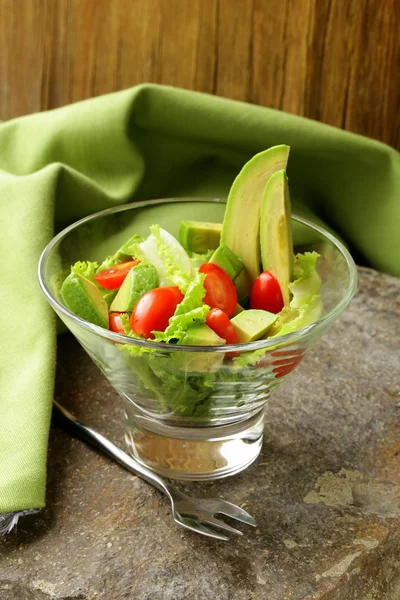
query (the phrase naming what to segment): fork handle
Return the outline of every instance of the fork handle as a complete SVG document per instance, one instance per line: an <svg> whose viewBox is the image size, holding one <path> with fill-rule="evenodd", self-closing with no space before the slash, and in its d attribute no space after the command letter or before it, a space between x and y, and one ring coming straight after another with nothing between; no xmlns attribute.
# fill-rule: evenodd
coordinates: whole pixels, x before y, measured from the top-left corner
<svg viewBox="0 0 400 600"><path fill-rule="evenodd" d="M171 495L166 482L161 477L142 465L98 432L84 423L80 421L66 409L60 405L57 401L53 400L53 409L60 423L71 432L74 436L79 438L95 447L133 473L165 494L172 500Z"/></svg>

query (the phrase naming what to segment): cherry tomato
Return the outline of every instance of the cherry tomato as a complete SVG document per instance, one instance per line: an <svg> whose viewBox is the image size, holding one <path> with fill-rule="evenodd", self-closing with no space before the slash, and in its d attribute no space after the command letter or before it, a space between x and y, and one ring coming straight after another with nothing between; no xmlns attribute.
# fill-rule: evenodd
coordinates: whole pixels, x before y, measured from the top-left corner
<svg viewBox="0 0 400 600"><path fill-rule="evenodd" d="M278 281L271 272L265 271L258 276L255 281L252 288L250 298L250 309L261 309L275 314L281 311L284 305L281 290Z"/></svg>
<svg viewBox="0 0 400 600"><path fill-rule="evenodd" d="M125 331L121 321L121 314L127 314L125 313L113 312L109 314L109 329L114 332L122 334L125 334Z"/></svg>
<svg viewBox="0 0 400 600"><path fill-rule="evenodd" d="M178 304L183 300L183 295L177 286L169 286L167 287L161 287L152 289L141 297L136 304L131 315L130 324L133 331L138 335L142 335L146 338L155 338L151 331L164 331L168 326L170 317L172 317Z"/></svg>
<svg viewBox="0 0 400 600"><path fill-rule="evenodd" d="M305 350L301 349L296 350L286 351L276 351L272 352L272 357L279 357L272 362L273 368L274 373L276 378L279 378L289 374L291 372L299 365L303 358L305 354Z"/></svg>
<svg viewBox="0 0 400 600"><path fill-rule="evenodd" d="M122 284L127 275L132 268L141 261L135 260L127 260L116 264L109 268L105 269L94 275L95 280L100 286L110 290L113 289L119 288Z"/></svg>
<svg viewBox="0 0 400 600"><path fill-rule="evenodd" d="M274 373L276 378L280 378L286 375L287 375L295 369L300 363L302 359L302 357L298 357L300 358L295 359L288 363L275 366L273 370Z"/></svg>
<svg viewBox="0 0 400 600"><path fill-rule="evenodd" d="M227 314L218 308L211 309L206 318L206 324L220 337L226 340L227 344L238 344L238 338L237 333Z"/></svg>
<svg viewBox="0 0 400 600"><path fill-rule="evenodd" d="M228 317L231 317L235 311L237 303L237 293L233 282L224 270L217 265L212 263L206 263L200 266L199 272L206 274L204 285L206 291L206 295L203 299L204 303L210 306L210 308L218 308L225 312Z"/></svg>

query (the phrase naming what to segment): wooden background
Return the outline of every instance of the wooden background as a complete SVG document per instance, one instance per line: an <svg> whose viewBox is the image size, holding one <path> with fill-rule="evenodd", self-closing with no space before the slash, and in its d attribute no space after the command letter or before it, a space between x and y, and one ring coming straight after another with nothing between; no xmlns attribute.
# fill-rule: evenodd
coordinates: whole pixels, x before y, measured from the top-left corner
<svg viewBox="0 0 400 600"><path fill-rule="evenodd" d="M59 106L92 96L128 87L143 82L155 82L188 88L289 111L373 137L400 148L400 0L0 0L0 120Z"/></svg>

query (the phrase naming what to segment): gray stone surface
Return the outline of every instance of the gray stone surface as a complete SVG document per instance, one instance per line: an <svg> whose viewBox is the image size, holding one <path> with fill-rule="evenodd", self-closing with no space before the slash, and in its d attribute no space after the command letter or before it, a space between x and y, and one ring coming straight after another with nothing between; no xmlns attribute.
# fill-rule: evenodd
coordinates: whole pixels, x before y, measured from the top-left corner
<svg viewBox="0 0 400 600"><path fill-rule="evenodd" d="M360 268L360 288L351 305L269 403L266 412L267 430L262 455L246 472L221 482L182 485L188 492L225 497L247 508L258 519L258 530L243 527L245 535L227 542L214 541L182 530L173 523L167 498L140 480L53 425L50 442L47 508L38 516L25 518L14 532L0 542L0 600L108 599L158 600L253 600L400 600L400 279ZM77 414L117 442L123 433L120 400L76 343L67 335L60 343L56 396Z"/></svg>

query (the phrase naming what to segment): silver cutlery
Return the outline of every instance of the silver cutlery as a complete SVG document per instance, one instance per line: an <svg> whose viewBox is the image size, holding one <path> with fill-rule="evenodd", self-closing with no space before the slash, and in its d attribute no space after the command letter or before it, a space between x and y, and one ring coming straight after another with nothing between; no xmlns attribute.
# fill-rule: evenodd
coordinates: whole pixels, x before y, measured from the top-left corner
<svg viewBox="0 0 400 600"><path fill-rule="evenodd" d="M177 524L195 532L217 539L226 541L230 539L217 530L229 533L242 535L241 531L229 525L214 515L223 515L252 526L257 526L255 519L243 509L229 502L219 499L195 498L188 496L180 491L168 480L164 479L141 464L107 439L101 434L77 419L54 399L53 404L53 411L59 422L76 436L89 443L165 494L171 501L173 518Z"/></svg>

